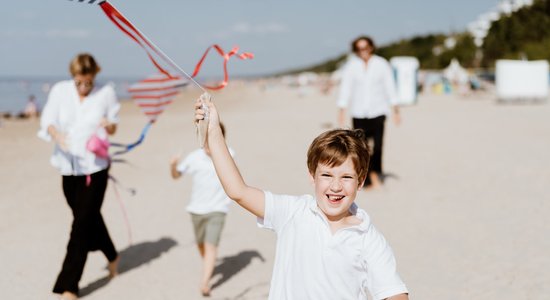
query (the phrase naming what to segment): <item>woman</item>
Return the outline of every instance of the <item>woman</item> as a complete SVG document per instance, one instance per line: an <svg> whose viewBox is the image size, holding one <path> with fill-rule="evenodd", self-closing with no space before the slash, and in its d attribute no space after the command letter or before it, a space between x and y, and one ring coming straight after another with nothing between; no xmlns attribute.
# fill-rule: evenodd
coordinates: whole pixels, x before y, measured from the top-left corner
<svg viewBox="0 0 550 300"><path fill-rule="evenodd" d="M401 121L398 104L398 98L392 68L388 61L380 56L374 54L376 48L372 38L365 36L360 36L352 42L351 47L353 52L342 71L342 77L337 101L338 111L338 123L340 127L345 127L346 114L352 116L353 129L363 129L367 140L372 139L373 143L372 154L367 177L363 186L377 188L383 183L384 176L382 166L383 142L386 116L392 113L395 125L399 125Z"/></svg>
<svg viewBox="0 0 550 300"><path fill-rule="evenodd" d="M105 139L115 133L120 107L113 88L108 85L100 89L94 89L94 80L101 68L90 54L79 54L71 61L69 69L73 79L59 82L54 85L50 93L41 118L41 129L38 135L45 140L55 142L55 150L49 162L61 172L63 191L73 215L73 221L66 254L61 270L52 292L61 294L61 299L71 300L78 298L78 283L82 275L88 251L101 250L108 259L109 278L116 276L119 258L102 217L100 211L107 185L110 162L108 157L97 155L89 149L89 140L94 139Z"/></svg>

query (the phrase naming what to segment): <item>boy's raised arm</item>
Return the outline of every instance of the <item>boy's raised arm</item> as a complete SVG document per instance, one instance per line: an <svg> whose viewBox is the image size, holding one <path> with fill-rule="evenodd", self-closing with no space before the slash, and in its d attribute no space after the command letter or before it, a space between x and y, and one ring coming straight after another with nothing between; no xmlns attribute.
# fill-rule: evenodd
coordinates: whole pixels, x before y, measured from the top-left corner
<svg viewBox="0 0 550 300"><path fill-rule="evenodd" d="M209 100L205 100L205 103L208 107L209 112L208 121L207 143L216 172L227 195L241 206L258 217L264 218L265 202L264 191L247 185L241 175L229 151L227 146L219 124L219 117L215 105ZM200 99L195 102L195 121L203 120L205 115L205 111L201 109L202 103Z"/></svg>

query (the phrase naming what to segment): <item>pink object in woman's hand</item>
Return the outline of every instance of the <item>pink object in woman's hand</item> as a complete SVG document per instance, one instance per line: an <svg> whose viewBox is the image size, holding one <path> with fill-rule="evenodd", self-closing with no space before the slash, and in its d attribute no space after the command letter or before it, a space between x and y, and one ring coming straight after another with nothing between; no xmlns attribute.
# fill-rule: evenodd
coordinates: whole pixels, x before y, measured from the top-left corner
<svg viewBox="0 0 550 300"><path fill-rule="evenodd" d="M91 136L91 137L88 141L87 145L87 150L91 151L92 152L98 157L106 159L109 157L108 149L110 145L109 141L106 139L102 139L95 134Z"/></svg>

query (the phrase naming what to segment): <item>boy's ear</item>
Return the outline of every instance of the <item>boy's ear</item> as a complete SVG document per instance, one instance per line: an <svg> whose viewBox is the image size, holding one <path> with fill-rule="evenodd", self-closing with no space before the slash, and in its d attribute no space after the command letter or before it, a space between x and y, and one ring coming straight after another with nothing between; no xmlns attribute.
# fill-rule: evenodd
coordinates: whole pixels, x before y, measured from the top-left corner
<svg viewBox="0 0 550 300"><path fill-rule="evenodd" d="M316 184L315 183L315 180L314 175L308 172L309 178L312 185Z"/></svg>
<svg viewBox="0 0 550 300"><path fill-rule="evenodd" d="M362 189L364 185L366 177L362 178L359 178L360 181L358 186L358 190Z"/></svg>

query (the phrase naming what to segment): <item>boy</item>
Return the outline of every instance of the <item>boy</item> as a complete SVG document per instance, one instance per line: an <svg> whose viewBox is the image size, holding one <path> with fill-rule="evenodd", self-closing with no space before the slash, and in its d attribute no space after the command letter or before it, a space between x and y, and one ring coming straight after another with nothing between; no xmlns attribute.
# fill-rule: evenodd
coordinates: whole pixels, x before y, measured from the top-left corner
<svg viewBox="0 0 550 300"><path fill-rule="evenodd" d="M191 215L197 247L203 260L203 271L200 286L200 291L203 296L210 296L210 281L214 270L218 247L225 220L231 201L225 193L218 179L210 156L210 152L207 145L202 149L198 149L190 153L180 162L177 157L173 158L170 164L171 175L173 179L178 179L184 174L190 174L193 178L193 182L190 202L186 209ZM220 122L221 135L225 135L225 127Z"/></svg>
<svg viewBox="0 0 550 300"><path fill-rule="evenodd" d="M219 117L212 101L204 100L209 111L207 141L215 168L226 194L241 206L257 216L260 226L275 231L277 235L276 255L269 296L272 300L291 299L367 299L367 288L375 299L408 300L408 291L396 272L395 260L391 249L383 237L370 222L368 215L354 204L357 191L361 188L368 169L368 150L362 131L338 129L326 132L315 139L308 150L308 166L311 180L315 188L315 198L309 195L299 196L277 195L246 185L226 145L219 126ZM202 100L195 102L195 121L206 118Z"/></svg>

